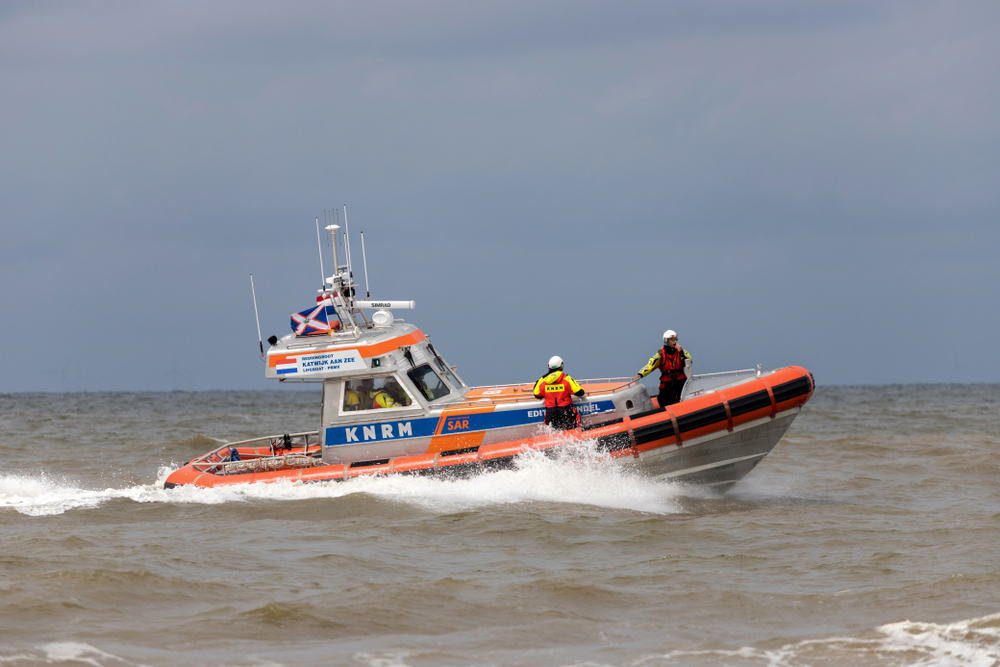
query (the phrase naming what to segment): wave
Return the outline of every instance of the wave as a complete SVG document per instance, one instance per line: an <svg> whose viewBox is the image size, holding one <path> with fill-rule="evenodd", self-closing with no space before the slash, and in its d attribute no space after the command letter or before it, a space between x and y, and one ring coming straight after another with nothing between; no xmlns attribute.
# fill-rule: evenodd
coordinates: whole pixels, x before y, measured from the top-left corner
<svg viewBox="0 0 1000 667"><path fill-rule="evenodd" d="M259 500L290 501L320 498L332 499L361 494L417 506L428 510L445 513L496 505L536 502L559 503L659 514L678 513L680 496L701 492L673 484L658 482L614 463L595 451L592 444L584 443L577 446L569 446L555 457L539 452L530 452L517 457L514 469L487 473L463 479L406 476L400 475L356 478L347 481L305 484L300 482L259 483L207 489L186 486L165 490L162 484L173 468L162 466L154 483L123 488L87 489L74 482L55 479L46 475L0 475L0 509L10 508L29 516L57 515L72 510L93 508L114 499L125 499L141 503L218 504Z"/></svg>
<svg viewBox="0 0 1000 667"><path fill-rule="evenodd" d="M991 615L944 624L908 620L879 626L855 636L805 640L772 648L748 647L729 650L676 650L661 654L637 656L626 662L635 665L726 665L730 667L839 667L843 665L893 667L991 667L1000 661L1000 612ZM104 651L87 643L67 641L46 644L28 649L22 647L17 654L0 655L0 663L88 664L97 667L140 664ZM284 605L269 605L249 612L250 616L258 616L270 621L304 613ZM372 655L361 653L353 656L360 661L371 659L369 664L385 664L386 654ZM392 664L405 665L403 653Z"/></svg>
<svg viewBox="0 0 1000 667"><path fill-rule="evenodd" d="M54 642L17 654L0 656L0 664L20 664L77 665L90 665L94 667L119 667L131 665L135 667L149 667L140 663L135 663L123 658L101 650L89 644L80 642Z"/></svg>
<svg viewBox="0 0 1000 667"><path fill-rule="evenodd" d="M788 667L858 665L925 667L991 667L1000 663L1000 612L991 615L944 624L907 620L883 625L854 637L836 637L808 640L784 645L776 649L749 647L732 650L673 651L664 655L650 656L640 660L639 664L654 663L665 659L670 664L725 664L734 666Z"/></svg>

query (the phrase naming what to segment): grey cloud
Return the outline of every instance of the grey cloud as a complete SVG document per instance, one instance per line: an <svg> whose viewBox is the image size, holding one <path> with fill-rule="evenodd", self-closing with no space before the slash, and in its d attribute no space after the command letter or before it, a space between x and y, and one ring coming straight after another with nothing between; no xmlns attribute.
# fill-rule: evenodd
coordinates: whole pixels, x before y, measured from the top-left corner
<svg viewBox="0 0 1000 667"><path fill-rule="evenodd" d="M994 326L998 213L998 9L991 3L689 3L605 3L305 3L21 4L0 13L0 145L1 305L4 339L22 338L29 354L4 355L9 369L0 391L57 387L58 365L44 351L69 346L91 388L159 388L177 361L207 370L190 387L264 386L250 353L257 346L246 274L258 275L265 329L277 334L317 286L313 220L326 207L348 203L354 230L365 229L379 295L418 299L417 319L474 383L528 380L552 352L575 358L582 375L631 374L667 326L682 330L705 371L754 362L808 365L824 382L987 381L1000 371L980 332ZM117 340L128 310L153 299L147 334L117 350L121 367L92 363L89 351ZM47 327L23 337L22 325L53 299L63 300L75 334L70 340ZM920 324L930 321L956 344L954 363L927 364ZM566 267L563 282L543 278L551 266ZM29 371L28 356L50 366L42 376ZM226 313L225 333L210 333L220 313ZM126 360L142 357L151 369L143 374Z"/></svg>

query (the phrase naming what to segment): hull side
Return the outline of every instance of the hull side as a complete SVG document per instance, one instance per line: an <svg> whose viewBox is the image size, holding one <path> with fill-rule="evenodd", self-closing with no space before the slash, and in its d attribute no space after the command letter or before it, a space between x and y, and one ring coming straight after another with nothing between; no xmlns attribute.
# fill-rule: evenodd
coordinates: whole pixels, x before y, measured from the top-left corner
<svg viewBox="0 0 1000 667"><path fill-rule="evenodd" d="M663 447L641 454L638 463L642 468L659 479L710 486L721 492L726 491L750 472L775 446L787 430L801 408L796 408L777 415L774 420L766 419L746 424L730 433L716 434L685 443L680 447Z"/></svg>
<svg viewBox="0 0 1000 667"><path fill-rule="evenodd" d="M266 456L266 447L237 447L240 457L258 460L228 462L229 444L185 465L167 478L165 487L189 484L208 487L244 483L282 481L329 481L367 475L404 474L465 474L509 465L515 456L529 450L551 450L575 441L592 439L613 458L641 467L656 477L706 485L725 491L753 469L777 443L816 388L811 373L799 367L787 367L765 376L670 406L615 418L571 431L539 434L524 438L491 443L478 436L478 444L416 455L388 456L333 464L319 459L320 445L311 443L305 433L302 451L291 459ZM465 443L449 440L448 445ZM448 423L443 414L439 422Z"/></svg>

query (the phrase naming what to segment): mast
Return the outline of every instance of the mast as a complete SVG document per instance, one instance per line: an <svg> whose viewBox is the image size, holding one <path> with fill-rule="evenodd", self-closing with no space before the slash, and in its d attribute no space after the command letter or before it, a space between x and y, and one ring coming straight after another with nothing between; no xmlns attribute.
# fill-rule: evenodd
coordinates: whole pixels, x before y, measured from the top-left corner
<svg viewBox="0 0 1000 667"><path fill-rule="evenodd" d="M334 275L330 278L333 291L333 303L338 316L344 326L350 326L356 339L359 334L358 327L353 317L351 306L348 303L349 295L346 299L341 292L345 286L343 273L341 271L337 249L337 231L341 227L336 224L331 224L326 227L331 236L335 266Z"/></svg>
<svg viewBox="0 0 1000 667"><path fill-rule="evenodd" d="M321 286L325 292L326 284L326 280L325 271L323 266L322 251L322 247L321 236L319 226L318 215L316 218L316 224L317 238L321 271Z"/></svg>
<svg viewBox="0 0 1000 667"><path fill-rule="evenodd" d="M363 232L364 231L360 232L361 236L361 240L363 256L363 261L365 280L366 299L370 299L370 295L368 279L366 258Z"/></svg>
<svg viewBox="0 0 1000 667"><path fill-rule="evenodd" d="M262 344L262 337L259 322L259 314L255 295L255 291L252 274L250 274L251 283L255 312L255 316L257 325L259 341L259 345L261 358L263 360L265 355Z"/></svg>

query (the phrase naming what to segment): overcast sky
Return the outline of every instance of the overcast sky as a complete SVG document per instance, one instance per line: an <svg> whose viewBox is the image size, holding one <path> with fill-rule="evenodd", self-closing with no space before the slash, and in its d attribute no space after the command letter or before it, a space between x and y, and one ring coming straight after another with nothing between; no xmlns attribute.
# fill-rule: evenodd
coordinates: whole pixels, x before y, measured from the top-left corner
<svg viewBox="0 0 1000 667"><path fill-rule="evenodd" d="M687 2L26 2L0 6L0 392L277 388L263 379L248 275L254 273L263 335L288 333L288 315L312 304L320 280L314 222L327 209L346 204L352 233L365 232L373 297L416 300L417 310L398 314L419 325L470 384L533 381L556 353L576 378L633 375L658 348L664 328L676 329L700 371L805 365L821 384L1000 381L1000 224L1000 2L734 2Z"/></svg>

